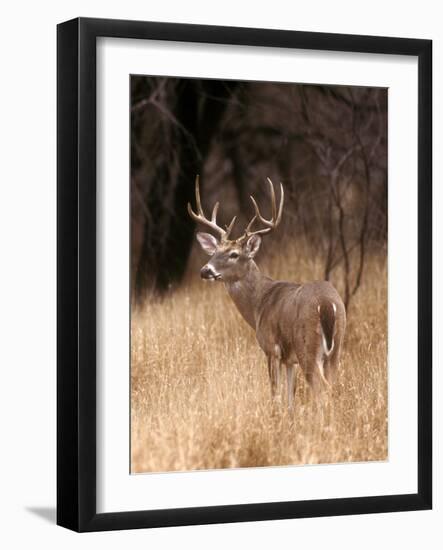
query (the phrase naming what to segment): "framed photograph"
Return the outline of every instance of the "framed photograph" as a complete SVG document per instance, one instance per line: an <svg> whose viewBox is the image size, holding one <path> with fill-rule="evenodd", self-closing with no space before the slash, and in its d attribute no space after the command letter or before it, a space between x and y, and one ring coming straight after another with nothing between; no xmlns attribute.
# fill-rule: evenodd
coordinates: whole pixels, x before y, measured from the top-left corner
<svg viewBox="0 0 443 550"><path fill-rule="evenodd" d="M80 18L58 25L58 333L57 524L78 531L91 531L430 509L432 505L432 220L432 124L432 43L428 40Z"/></svg>

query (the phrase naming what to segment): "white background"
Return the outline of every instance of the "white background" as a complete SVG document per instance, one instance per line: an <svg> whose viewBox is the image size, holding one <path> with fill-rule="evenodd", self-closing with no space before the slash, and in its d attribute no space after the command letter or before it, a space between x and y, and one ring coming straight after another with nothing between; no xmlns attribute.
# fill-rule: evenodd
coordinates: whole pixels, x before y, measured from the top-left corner
<svg viewBox="0 0 443 550"><path fill-rule="evenodd" d="M278 49L208 45L188 45L135 40L100 39L97 50L98 112L98 249L100 253L98 315L99 331L98 394L98 461L97 511L101 512L231 504L412 493L417 492L416 401L417 312L416 308L417 266L417 59L409 57L290 51ZM128 302L129 270L122 258L129 258L129 188L128 175L130 168L128 111L129 97L128 74L160 74L242 79L298 80L298 82L370 85L389 87L388 144L389 213L388 217L389 249L389 342L389 460L377 463L246 469L128 476L130 393L129 382L129 315Z"/></svg>
<svg viewBox="0 0 443 550"><path fill-rule="evenodd" d="M226 0L220 3L164 0L159 6L153 3L76 0L57 4L42 1L10 4L2 13L2 79L0 107L0 123L2 144L0 217L1 253L0 317L1 327L0 366L2 373L0 395L1 441L0 470L0 542L7 548L37 547L54 548L96 548L97 544L118 548L132 544L156 548L217 548L251 546L258 548L281 545L315 548L333 548L416 547L439 548L442 542L443 492L440 473L436 470L434 511L366 516L357 516L215 526L175 528L146 531L77 535L54 526L55 486L55 95L55 23L80 15L87 16L184 22L430 38L434 39L434 143L435 281L442 277L442 252L440 242L443 227L440 213L443 206L441 185L443 164L437 153L443 150L442 120L443 74L443 31L437 1L391 3L377 0L355 4L355 0L301 3L277 1L261 4ZM435 399L435 463L443 464L441 420L443 408ZM435 378L435 396L442 395L442 376L438 369L441 358L441 342L436 341L434 348ZM436 287L434 296L435 312L434 334L441 333L442 296Z"/></svg>

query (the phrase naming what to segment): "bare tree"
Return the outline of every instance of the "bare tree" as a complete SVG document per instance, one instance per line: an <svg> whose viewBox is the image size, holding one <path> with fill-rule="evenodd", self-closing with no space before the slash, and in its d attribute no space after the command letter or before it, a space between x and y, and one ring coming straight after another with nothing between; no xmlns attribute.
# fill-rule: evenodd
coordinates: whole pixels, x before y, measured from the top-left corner
<svg viewBox="0 0 443 550"><path fill-rule="evenodd" d="M334 278L343 288L343 295L347 308L362 282L369 248L384 246L387 228L386 166L387 158L387 95L384 89L268 83L215 81L169 78L154 78L139 76L131 80L132 226L132 286L134 296L142 295L147 286L163 292L181 281L191 249L195 223L187 216L186 204L192 196L195 174L201 174L202 204L223 200L222 224L228 223L235 211L245 221L250 212L249 195L253 194L263 201L263 182L267 176L285 182L287 209L281 232L299 236L309 245L324 252L324 278Z"/></svg>
<svg viewBox="0 0 443 550"><path fill-rule="evenodd" d="M344 275L344 303L347 308L361 285L368 243L371 208L374 203L371 199L372 180L375 169L373 162L386 130L384 117L381 111L379 98L380 90L375 89L354 90L350 87L340 103L342 108L338 112L344 124L348 126L341 136L342 140L335 140L328 137L327 130L333 125L326 115L313 121L311 106L305 89L301 88L303 112L306 123L306 138L320 164L322 176L326 179L329 190L327 213L327 228L328 242L324 273L325 279L329 281L332 270L342 263ZM354 224L351 230L347 227L355 206L350 205L348 192L360 188L359 197L361 204L358 210L359 227ZM335 112L331 105L327 112ZM328 101L333 97L328 93ZM357 98L360 93L363 97ZM355 265L353 269L353 258Z"/></svg>

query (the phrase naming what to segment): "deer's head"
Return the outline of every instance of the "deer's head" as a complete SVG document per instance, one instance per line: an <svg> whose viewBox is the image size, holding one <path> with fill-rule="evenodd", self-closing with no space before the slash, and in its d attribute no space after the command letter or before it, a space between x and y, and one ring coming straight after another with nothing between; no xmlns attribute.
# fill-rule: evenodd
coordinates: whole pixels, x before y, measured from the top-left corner
<svg viewBox="0 0 443 550"><path fill-rule="evenodd" d="M231 223L224 229L217 225L216 219L219 206L218 201L214 206L210 220L205 216L201 204L199 188L199 180L197 175L195 187L197 214L193 211L191 206L188 202L188 212L194 220L208 227L217 234L218 239L212 234L200 232L196 235L202 249L212 258L201 268L201 277L206 280L215 281L235 282L243 278L249 269L249 264L258 252L261 242L261 235L269 233L278 226L281 220L284 200L284 193L282 184L280 184L280 201L277 209L274 186L268 177L268 182L270 187L272 214L271 220L264 219L254 198L250 197L254 207L255 213L241 237L234 240L230 239L230 235L234 226L236 217L232 219ZM265 227L257 230L251 231L255 221L261 222Z"/></svg>

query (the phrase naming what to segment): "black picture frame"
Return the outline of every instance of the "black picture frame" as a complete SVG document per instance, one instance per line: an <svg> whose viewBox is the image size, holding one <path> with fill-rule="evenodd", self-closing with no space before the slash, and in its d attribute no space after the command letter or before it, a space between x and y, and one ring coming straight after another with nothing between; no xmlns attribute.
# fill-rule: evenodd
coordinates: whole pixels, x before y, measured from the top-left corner
<svg viewBox="0 0 443 550"><path fill-rule="evenodd" d="M57 34L57 180L58 184L57 215L57 456L57 524L78 531L92 531L279 519L431 509L432 502L432 180L432 42L428 40L288 31L115 20L78 18L58 25ZM234 505L112 513L96 513L96 251L96 37L109 37L303 49L416 56L418 60L418 355L418 449L417 494Z"/></svg>

